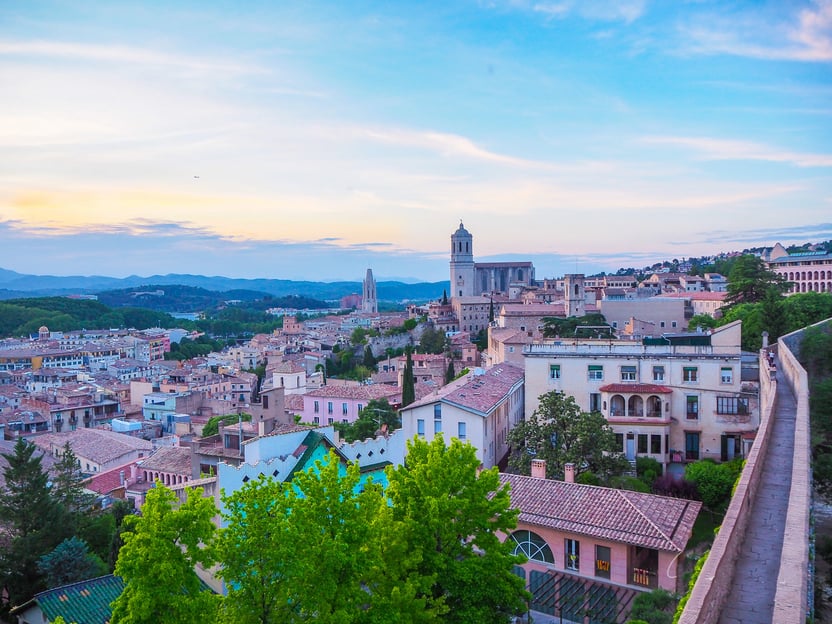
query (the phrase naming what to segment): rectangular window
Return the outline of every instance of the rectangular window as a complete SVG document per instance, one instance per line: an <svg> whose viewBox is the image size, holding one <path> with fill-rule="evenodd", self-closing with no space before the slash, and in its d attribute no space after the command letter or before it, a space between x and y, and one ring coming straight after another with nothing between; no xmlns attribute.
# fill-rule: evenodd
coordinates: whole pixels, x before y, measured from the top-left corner
<svg viewBox="0 0 832 624"><path fill-rule="evenodd" d="M576 540L566 538L565 541L565 567L568 569L577 571L579 570L580 552L579 542Z"/></svg>
<svg viewBox="0 0 832 624"><path fill-rule="evenodd" d="M342 403L342 415L347 415L348 413L348 404L346 403Z"/></svg>
<svg viewBox="0 0 832 624"><path fill-rule="evenodd" d="M434 405L434 419L441 419L442 415L442 408L441 404L438 403Z"/></svg>
<svg viewBox="0 0 832 624"><path fill-rule="evenodd" d="M364 407L361 403L357 404L357 409L359 413L363 410Z"/></svg>
<svg viewBox="0 0 832 624"><path fill-rule="evenodd" d="M699 456L700 436L699 432L685 432L685 436L686 460L698 460Z"/></svg>
<svg viewBox="0 0 832 624"><path fill-rule="evenodd" d="M424 419L417 419L417 434L420 436L424 437L425 433L425 423Z"/></svg>
<svg viewBox="0 0 832 624"><path fill-rule="evenodd" d="M459 421L458 424L458 436L457 436L459 440L464 441L467 439L467 429L466 422Z"/></svg>
<svg viewBox="0 0 832 624"><path fill-rule="evenodd" d="M442 431L442 421L440 420L434 420L434 434L440 434Z"/></svg>
<svg viewBox="0 0 832 624"><path fill-rule="evenodd" d="M748 398L739 397L717 396L717 413L724 415L746 415L749 413L748 406Z"/></svg>
<svg viewBox="0 0 832 624"><path fill-rule="evenodd" d="M648 445L648 434L638 434L638 453L647 453Z"/></svg>
<svg viewBox="0 0 832 624"><path fill-rule="evenodd" d="M621 366L621 381L636 381L637 370L635 366Z"/></svg>
<svg viewBox="0 0 832 624"><path fill-rule="evenodd" d="M319 401L315 400L317 401L314 401L314 413L319 413L320 410Z"/></svg>
<svg viewBox="0 0 832 624"><path fill-rule="evenodd" d="M671 327L674 328L678 327L677 326L677 321L672 321L671 323Z"/></svg>
<svg viewBox="0 0 832 624"><path fill-rule="evenodd" d="M313 417L313 422L314 424L318 424L320 423L320 419L318 416L314 416L316 417Z"/></svg>
<svg viewBox="0 0 832 624"><path fill-rule="evenodd" d="M620 433L615 433L616 446L619 452L623 452L624 446L624 435Z"/></svg>
<svg viewBox="0 0 832 624"><path fill-rule="evenodd" d="M602 407L601 394L599 393L591 393L589 399L589 406L590 412L601 412Z"/></svg>
<svg viewBox="0 0 832 624"><path fill-rule="evenodd" d="M694 383L698 382L698 367L683 367L683 381L689 383Z"/></svg>
<svg viewBox="0 0 832 624"><path fill-rule="evenodd" d="M588 376L589 380L595 381L599 381L603 380L603 366L599 365L588 365Z"/></svg>
<svg viewBox="0 0 832 624"><path fill-rule="evenodd" d="M686 418L690 420L698 419L698 405L699 401L698 396L694 396L688 395L686 398Z"/></svg>
<svg viewBox="0 0 832 624"><path fill-rule="evenodd" d="M269 408L269 399L268 395L264 394L262 397L262 406L264 410L268 410Z"/></svg>
<svg viewBox="0 0 832 624"><path fill-rule="evenodd" d="M334 421L335 420L331 417L330 416L327 420L329 425L332 425Z"/></svg>
<svg viewBox="0 0 832 624"><path fill-rule="evenodd" d="M332 414L333 412L333 402L327 402L327 412L328 414Z"/></svg>
<svg viewBox="0 0 832 624"><path fill-rule="evenodd" d="M661 454L661 435L652 434L650 437L651 448L650 449L651 454Z"/></svg>
<svg viewBox="0 0 832 624"><path fill-rule="evenodd" d="M611 551L609 547L596 545L595 550L596 557L595 568L595 576L606 579L610 579L611 561L610 557L611 555Z"/></svg>
<svg viewBox="0 0 832 624"><path fill-rule="evenodd" d="M555 380L561 378L561 372L560 365L552 364L549 368L549 378Z"/></svg>
<svg viewBox="0 0 832 624"><path fill-rule="evenodd" d="M721 367L721 374L720 379L722 384L733 384L733 369L730 367Z"/></svg>
<svg viewBox="0 0 832 624"><path fill-rule="evenodd" d="M665 371L664 366L653 366L653 381L664 381L665 375Z"/></svg>

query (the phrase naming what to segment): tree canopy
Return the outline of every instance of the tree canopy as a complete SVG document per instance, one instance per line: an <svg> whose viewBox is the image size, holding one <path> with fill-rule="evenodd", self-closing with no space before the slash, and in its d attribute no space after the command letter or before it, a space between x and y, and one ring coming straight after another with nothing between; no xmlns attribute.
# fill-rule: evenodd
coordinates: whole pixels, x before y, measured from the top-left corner
<svg viewBox="0 0 832 624"><path fill-rule="evenodd" d="M728 276L728 294L724 302L729 306L747 303L757 303L764 300L770 288L782 294L787 289L788 284L784 278L767 267L765 262L759 257L751 254L745 254L736 259Z"/></svg>
<svg viewBox="0 0 832 624"><path fill-rule="evenodd" d="M180 505L174 492L158 483L148 492L141 516L128 516L124 522L123 544L114 571L124 580L125 590L113 603L112 624L155 624L162 621L178 624L198 624L216 621L219 598L203 587L195 571L197 563L208 569L215 561L214 539L216 530L212 520L216 512L212 499L202 498L202 488L188 489L186 501Z"/></svg>
<svg viewBox="0 0 832 624"><path fill-rule="evenodd" d="M375 433L385 424L389 432L401 427L401 422L397 413L390 405L386 398L371 400L359 413L357 420L352 423L335 423L335 427L347 443L374 437Z"/></svg>
<svg viewBox="0 0 832 624"><path fill-rule="evenodd" d="M442 436L436 436L430 444L418 438L409 442L406 464L388 471L389 485L387 491L398 530L405 537L412 560L403 564L407 578L417 586L429 605L438 608L443 605L448 609L440 621L458 623L474 622L501 624L525 610L528 597L523 580L512 573L512 567L523 560L513 555L512 544L498 540L497 533L509 534L516 526L518 511L511 508L508 485L500 486L497 468L479 472L480 462L473 447L454 439L448 448Z"/></svg>
<svg viewBox="0 0 832 624"><path fill-rule="evenodd" d="M546 460L547 477L563 480L565 463L574 463L576 477L585 472L591 472L603 480L621 473L627 466L612 429L602 414L595 412L589 413L581 411L574 398L556 390L539 396L539 405L530 418L519 423L509 432L508 439L511 449L509 468L515 473L529 475L531 471L531 460L535 458Z"/></svg>

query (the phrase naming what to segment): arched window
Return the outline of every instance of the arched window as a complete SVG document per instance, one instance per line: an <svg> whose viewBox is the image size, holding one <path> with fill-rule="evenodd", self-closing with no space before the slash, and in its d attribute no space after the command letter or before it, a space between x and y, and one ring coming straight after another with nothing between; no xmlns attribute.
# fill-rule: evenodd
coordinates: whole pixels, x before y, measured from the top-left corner
<svg viewBox="0 0 832 624"><path fill-rule="evenodd" d="M512 533L509 538L516 545L513 554L520 554L524 555L530 560L553 564L555 563L553 552L545 540L535 533L524 530L519 530Z"/></svg>

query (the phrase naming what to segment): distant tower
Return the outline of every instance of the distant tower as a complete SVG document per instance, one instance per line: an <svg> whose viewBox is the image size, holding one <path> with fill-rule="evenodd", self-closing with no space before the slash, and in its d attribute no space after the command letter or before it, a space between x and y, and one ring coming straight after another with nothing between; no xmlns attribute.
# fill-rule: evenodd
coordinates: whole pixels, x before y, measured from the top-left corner
<svg viewBox="0 0 832 624"><path fill-rule="evenodd" d="M376 288L376 282L373 276L372 269L368 268L366 274L363 284L362 299L362 312L367 313L378 313L378 304Z"/></svg>
<svg viewBox="0 0 832 624"><path fill-rule="evenodd" d="M473 237L464 227L460 220L459 228L451 237L450 281L452 297L459 297L474 296L475 267L473 257Z"/></svg>
<svg viewBox="0 0 832 624"><path fill-rule="evenodd" d="M586 315L585 306L585 297L584 274L568 274L564 276L565 304L565 315L568 317L582 317Z"/></svg>
<svg viewBox="0 0 832 624"><path fill-rule="evenodd" d="M47 326L40 326L38 334L38 341L48 341L50 337L50 332Z"/></svg>

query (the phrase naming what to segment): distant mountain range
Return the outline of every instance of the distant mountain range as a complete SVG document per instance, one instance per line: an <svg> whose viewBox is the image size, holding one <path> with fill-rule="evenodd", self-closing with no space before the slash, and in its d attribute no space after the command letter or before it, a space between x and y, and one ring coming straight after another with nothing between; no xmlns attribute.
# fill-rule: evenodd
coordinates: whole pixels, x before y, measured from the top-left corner
<svg viewBox="0 0 832 624"><path fill-rule="evenodd" d="M362 282L327 282L299 281L273 279L242 279L219 276L207 276L184 274L155 275L146 277L136 276L117 278L102 276L70 276L28 275L0 268L0 299L9 299L39 296L65 296L75 294L98 294L105 291L152 286L178 285L202 288L213 291L255 291L279 297L290 295L296 295L331 301L353 293L362 293ZM396 281L381 281L376 284L379 300L395 302L412 301L423 301L440 298L449 288L449 281L426 283L407 283Z"/></svg>

